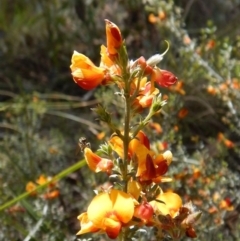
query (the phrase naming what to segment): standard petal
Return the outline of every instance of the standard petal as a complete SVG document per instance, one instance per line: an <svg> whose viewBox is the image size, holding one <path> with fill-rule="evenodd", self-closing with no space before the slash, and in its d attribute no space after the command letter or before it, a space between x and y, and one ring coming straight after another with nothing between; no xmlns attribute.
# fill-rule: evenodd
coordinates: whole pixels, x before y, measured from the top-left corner
<svg viewBox="0 0 240 241"><path fill-rule="evenodd" d="M128 194L122 191L116 190L111 190L110 196L113 203L113 211L115 211L119 220L124 223L125 223L129 222L132 218L134 213L134 203L132 197Z"/></svg>
<svg viewBox="0 0 240 241"><path fill-rule="evenodd" d="M182 201L179 195L175 193L171 192L167 192L161 194L156 197L157 198L155 199L159 201L153 201L150 203L161 212L161 214L165 215L169 214L172 217L174 217L177 212L182 205ZM157 202L160 201L162 202Z"/></svg>
<svg viewBox="0 0 240 241"><path fill-rule="evenodd" d="M112 201L111 201L109 193L101 193L93 198L93 199L89 206L87 211L89 220L92 221L95 226L101 229L104 229L104 222L106 215L112 211Z"/></svg>

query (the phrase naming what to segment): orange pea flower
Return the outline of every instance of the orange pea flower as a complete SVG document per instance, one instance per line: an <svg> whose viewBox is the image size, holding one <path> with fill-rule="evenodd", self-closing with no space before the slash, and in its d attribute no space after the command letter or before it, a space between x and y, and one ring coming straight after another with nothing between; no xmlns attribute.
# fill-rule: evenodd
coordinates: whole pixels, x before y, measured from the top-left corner
<svg viewBox="0 0 240 241"><path fill-rule="evenodd" d="M155 95L156 96L159 92L159 90L158 89L153 87L151 83L152 82L147 82L142 89L141 91L140 89L139 96L136 98L139 100L139 104L140 104L142 108L150 107L152 103L152 101Z"/></svg>
<svg viewBox="0 0 240 241"><path fill-rule="evenodd" d="M113 189L108 193L102 193L95 196L90 204L86 213L81 214L78 218L80 221L81 226L81 230L76 234L78 235L83 234L88 232L92 232L101 231L106 232L109 238L114 239L118 236L122 226L127 224L132 219L134 212L134 204L133 200L130 195L122 191Z"/></svg>
<svg viewBox="0 0 240 241"><path fill-rule="evenodd" d="M34 183L30 181L30 182L27 183L26 187L26 191L31 193L29 194L32 196L36 196L37 194L37 192L33 190L37 189L35 188L38 186Z"/></svg>
<svg viewBox="0 0 240 241"><path fill-rule="evenodd" d="M92 152L93 151L89 148L87 146L84 150L84 156L87 163L90 169L95 172L99 172L101 171L105 172L110 173L113 167L113 163L110 159L104 158L102 158L96 154Z"/></svg>
<svg viewBox="0 0 240 241"><path fill-rule="evenodd" d="M188 109L184 108L180 109L180 111L178 113L178 118L183 119L187 116L189 112Z"/></svg>
<svg viewBox="0 0 240 241"><path fill-rule="evenodd" d="M43 198L49 200L54 199L58 197L59 197L60 194L59 190L55 190L48 192L43 195Z"/></svg>
<svg viewBox="0 0 240 241"><path fill-rule="evenodd" d="M51 180L52 180L52 177L48 177L43 174L41 175L40 175L38 179L36 181L37 184L42 185ZM56 181L52 181L54 182L50 182L48 185L49 188L51 189L55 187L56 187Z"/></svg>
<svg viewBox="0 0 240 241"><path fill-rule="evenodd" d="M160 134L164 131L163 130L160 124L156 122L149 122L149 126L158 134Z"/></svg>
<svg viewBox="0 0 240 241"><path fill-rule="evenodd" d="M156 17L152 12L150 15L149 13L148 20L149 22L153 24L157 23L158 19L157 15Z"/></svg>
<svg viewBox="0 0 240 241"><path fill-rule="evenodd" d="M216 95L216 94L218 91L216 88L210 85L210 86L207 87L207 92L212 95Z"/></svg>
<svg viewBox="0 0 240 241"><path fill-rule="evenodd" d="M122 158L123 158L123 143L121 139L117 136L113 134L109 141L109 143L114 151ZM137 143L141 143L145 148L150 149L150 144L149 140L143 131L139 131L137 135L134 139L130 141L130 142L132 146L134 142L137 141ZM136 149L134 150L129 144L128 155L129 159L131 158L136 150ZM139 150L140 152L140 148L141 148L140 146Z"/></svg>
<svg viewBox="0 0 240 241"><path fill-rule="evenodd" d="M143 77L138 83L139 80L137 79L131 83L131 88L130 93L131 97L136 91L138 94L136 98L134 100L132 107L135 111L139 113L140 112L145 108L150 107L152 103L153 98L159 93L159 89L155 88L153 83L149 82L147 82L147 77Z"/></svg>
<svg viewBox="0 0 240 241"><path fill-rule="evenodd" d="M121 46L123 42L120 30L119 29L116 24L113 23L106 19L105 21L106 23L106 28L107 46L107 50L110 57L115 56L117 55L117 51Z"/></svg>
<svg viewBox="0 0 240 241"><path fill-rule="evenodd" d="M155 81L159 86L164 87L169 87L177 82L177 77L170 72L171 71L163 70L158 68L154 68L151 77L151 81Z"/></svg>
<svg viewBox="0 0 240 241"><path fill-rule="evenodd" d="M71 61L72 63L70 67L72 72L73 80L82 88L86 90L90 90L100 85L105 78L105 72L106 72L104 68L95 66L91 60L87 57L85 55L81 54L76 51L74 51Z"/></svg>
<svg viewBox="0 0 240 241"><path fill-rule="evenodd" d="M234 206L232 204L232 200L231 202L230 198L226 197L228 198L226 198L222 200L221 201L219 205L220 210L221 209L225 209L227 211L233 211L234 210Z"/></svg>
<svg viewBox="0 0 240 241"><path fill-rule="evenodd" d="M167 171L168 167L171 163L172 159L172 154L170 151L166 151L162 154L155 154L150 148L149 141L146 135L142 131L137 134L135 138L130 141L128 151L128 158L131 159L137 160L138 165L137 170L136 176L139 177L139 181L146 182L153 181L157 183L165 181L171 181L171 179L162 177ZM117 136L113 136L109 142L115 152L123 159L123 143L121 139Z"/></svg>
<svg viewBox="0 0 240 241"><path fill-rule="evenodd" d="M219 142L223 142L226 147L230 149L234 147L235 145L231 140L227 139L223 133L218 133L218 137L217 138Z"/></svg>
<svg viewBox="0 0 240 241"><path fill-rule="evenodd" d="M166 151L162 154L157 154L152 151L149 146L150 145L146 146L141 140L142 139L135 138L129 142L129 150L130 156L137 159L138 164L136 176L139 177L140 181L149 181L160 182L164 180L164 178L160 176L165 174L168 170L168 166L171 164L172 158L172 154L170 151ZM166 179L167 182L170 179ZM150 143L148 142L144 141L146 142L144 143ZM145 139L147 139L148 140L146 136Z"/></svg>
<svg viewBox="0 0 240 241"><path fill-rule="evenodd" d="M183 85L184 85L183 81L178 81L175 86L171 86L169 89L174 92L179 93L181 95L185 95L186 93L184 89L183 90Z"/></svg>
<svg viewBox="0 0 240 241"><path fill-rule="evenodd" d="M163 21L164 20L167 18L166 12L165 12L161 10L161 11L158 12L158 15L159 19Z"/></svg>
<svg viewBox="0 0 240 241"><path fill-rule="evenodd" d="M216 45L216 41L212 39L211 39L207 42L206 46L206 50L208 50L213 49Z"/></svg>

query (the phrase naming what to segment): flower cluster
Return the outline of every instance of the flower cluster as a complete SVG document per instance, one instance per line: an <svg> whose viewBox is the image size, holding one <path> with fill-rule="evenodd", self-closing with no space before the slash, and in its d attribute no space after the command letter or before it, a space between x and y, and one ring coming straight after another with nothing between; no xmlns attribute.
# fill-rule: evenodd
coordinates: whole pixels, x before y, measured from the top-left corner
<svg viewBox="0 0 240 241"><path fill-rule="evenodd" d="M177 82L177 78L169 71L161 69L156 66L162 59L166 51L162 54L156 54L147 60L142 56L134 61L129 61L126 47L119 28L109 20L105 20L106 24L106 30L107 46L101 46L101 61L99 66L95 65L89 58L75 51L72 57L71 71L74 81L85 90L90 90L100 85L115 84L119 90L117 93L124 103L124 122L121 128L115 125L106 109L100 105L94 109L100 120L106 123L113 132L107 143L101 146L97 152L93 152L85 138L81 138L79 144L89 168L95 172L105 172L109 177L112 186L106 190L99 191L90 203L86 211L78 216L81 228L78 235L90 232L106 233L111 239L131 240L137 230L143 227L155 227L158 231L157 238L171 237L175 240L185 235L194 238L196 234L193 225L200 218L201 213L195 210L191 203L183 205L182 200L179 195L171 191L165 192L160 187L160 183L172 181L170 177L165 176L172 161L173 156L170 150L159 153L151 147L149 139L142 129L150 123L152 116L159 112L166 101L161 98L160 90L155 86L168 88ZM136 122L135 115L141 115L140 121ZM144 109L147 114L142 114Z"/></svg>
<svg viewBox="0 0 240 241"><path fill-rule="evenodd" d="M57 183L55 182L51 182L52 178L51 177L47 177L44 175L40 175L38 179L34 182L31 181L27 183L26 187L26 191L30 193L31 196L36 196L39 194L36 190L37 187L43 185L44 185L49 182L47 191L42 194L41 196L42 198L47 200L54 199L59 197L60 193L57 187Z"/></svg>

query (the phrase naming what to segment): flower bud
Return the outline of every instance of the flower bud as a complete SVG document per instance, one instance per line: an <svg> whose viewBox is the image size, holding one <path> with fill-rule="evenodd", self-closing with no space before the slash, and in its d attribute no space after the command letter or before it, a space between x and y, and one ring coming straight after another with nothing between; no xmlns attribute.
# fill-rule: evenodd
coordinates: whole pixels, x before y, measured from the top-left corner
<svg viewBox="0 0 240 241"><path fill-rule="evenodd" d="M197 236L195 231L194 228L190 227L186 229L186 236L192 238L196 238Z"/></svg>
<svg viewBox="0 0 240 241"><path fill-rule="evenodd" d="M136 206L134 212L134 216L144 221L145 222L151 219L153 215L154 212L153 207L147 202L145 201L140 204L141 205Z"/></svg>
<svg viewBox="0 0 240 241"><path fill-rule="evenodd" d="M107 42L107 46L108 54L111 55L116 55L118 53L117 50L118 49L120 48L123 42L120 30L119 29L115 24L106 19L105 21L106 23L106 30Z"/></svg>
<svg viewBox="0 0 240 241"><path fill-rule="evenodd" d="M142 56L137 60L137 63L142 67L140 68L145 69L147 65L145 58Z"/></svg>
<svg viewBox="0 0 240 241"><path fill-rule="evenodd" d="M166 70L160 70L159 68L155 68L153 71L151 79L156 82L159 86L164 87L169 87L174 84L176 83L177 79L177 77L170 72Z"/></svg>
<svg viewBox="0 0 240 241"><path fill-rule="evenodd" d="M154 55L147 60L147 65L149 65L153 67L154 67L163 59L163 55L157 54Z"/></svg>
<svg viewBox="0 0 240 241"><path fill-rule="evenodd" d="M169 151L165 151L163 154L164 161L165 159L167 162L168 167L170 164L171 164L173 156L171 151L167 150Z"/></svg>

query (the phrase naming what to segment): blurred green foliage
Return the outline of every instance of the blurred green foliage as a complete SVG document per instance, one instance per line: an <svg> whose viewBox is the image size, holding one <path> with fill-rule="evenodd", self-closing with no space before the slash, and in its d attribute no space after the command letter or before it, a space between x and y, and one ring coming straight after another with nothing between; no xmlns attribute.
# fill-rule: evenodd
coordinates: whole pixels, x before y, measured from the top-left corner
<svg viewBox="0 0 240 241"><path fill-rule="evenodd" d="M126 41L130 58L135 59L142 55L147 58L156 53L163 52L166 48L164 40L170 41L170 49L159 66L176 74L183 85L169 90L160 90L169 100L163 112L154 118L154 122L160 123L163 130L160 134L150 127L148 129L157 148L164 142L176 157L170 173L177 179L169 188L174 188L186 201L191 200L204 213L198 227L198 240L240 240L239 214L240 210L239 190L240 122L240 32L238 26L240 10L240 0L225 1L215 0L209 2L189 0L167 0L163 1L151 0L119 0L115 1L79 0L72 1L62 0L45 1L41 0L13 0L10 5L8 0L1 0L0 5L0 165L0 205L24 192L27 182L36 180L41 173L51 177L80 159L76 151L78 138L85 135L95 149L100 142L96 138L97 133L108 130L98 122L90 111L98 102L103 103L112 114L121 117L121 107L106 87L86 93L72 81L69 68L72 51L76 50L88 56L97 64L100 57L100 45L105 43L105 26L103 20L107 18L118 25ZM47 201L39 198L30 197L17 204L24 208L25 212L15 212L10 209L1 212L0 240L76 240L75 234L80 227L76 218L80 212L84 210L90 198L93 194L92 190L104 182L104 176L94 176L84 168L59 182L60 195L59 199ZM229 200L234 210L228 211L219 204L226 199ZM180 114L183 109L187 115Z"/></svg>

